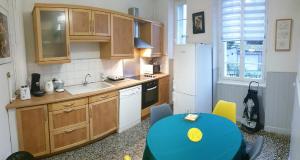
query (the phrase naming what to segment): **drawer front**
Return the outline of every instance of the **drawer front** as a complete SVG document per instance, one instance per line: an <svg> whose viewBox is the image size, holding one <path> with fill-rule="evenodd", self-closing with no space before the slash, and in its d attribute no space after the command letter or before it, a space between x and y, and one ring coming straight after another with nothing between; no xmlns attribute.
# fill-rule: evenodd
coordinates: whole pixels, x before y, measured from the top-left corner
<svg viewBox="0 0 300 160"><path fill-rule="evenodd" d="M82 106L88 104L88 98L81 98L83 99L79 99L67 101L61 102L50 104L48 106L48 110L50 111L63 110L69 108L78 106Z"/></svg>
<svg viewBox="0 0 300 160"><path fill-rule="evenodd" d="M56 130L67 127L71 127L75 125L86 124L88 124L88 105L84 105L84 106L73 107L71 108L67 108L63 110L53 111L54 112L49 112L49 119L50 131Z"/></svg>
<svg viewBox="0 0 300 160"><path fill-rule="evenodd" d="M50 133L51 149L51 153L55 152L70 148L87 142L89 141L89 129L88 125L83 125L75 128L72 128Z"/></svg>
<svg viewBox="0 0 300 160"><path fill-rule="evenodd" d="M89 97L89 103L92 103L105 100L112 97L118 96L118 92L111 92L107 93L94 96Z"/></svg>

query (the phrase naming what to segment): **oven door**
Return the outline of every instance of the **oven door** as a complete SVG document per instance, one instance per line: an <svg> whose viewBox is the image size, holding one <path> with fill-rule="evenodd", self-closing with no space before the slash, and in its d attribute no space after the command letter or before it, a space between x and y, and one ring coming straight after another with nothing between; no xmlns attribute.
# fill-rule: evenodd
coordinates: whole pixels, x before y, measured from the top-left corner
<svg viewBox="0 0 300 160"><path fill-rule="evenodd" d="M143 89L142 102L142 109L143 109L152 105L158 102L158 87L156 84L156 86L149 88L145 88Z"/></svg>

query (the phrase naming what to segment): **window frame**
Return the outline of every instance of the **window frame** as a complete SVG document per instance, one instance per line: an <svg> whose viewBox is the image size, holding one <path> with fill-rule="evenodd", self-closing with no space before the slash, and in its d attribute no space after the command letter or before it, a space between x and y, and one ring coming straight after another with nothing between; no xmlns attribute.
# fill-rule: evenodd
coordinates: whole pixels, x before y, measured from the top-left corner
<svg viewBox="0 0 300 160"><path fill-rule="evenodd" d="M187 39L188 37L187 32L187 28L186 29L185 33L186 31L185 39L186 37L186 39L184 43L177 43L178 28L177 25L178 24L177 15L178 15L177 8L180 5L185 5L183 4L187 5L187 1L185 0L175 0L174 7L174 28L175 28L174 32L175 30L174 35L174 39L175 45L186 45L187 43ZM186 20L187 23L188 18L187 20L187 16L185 20ZM182 20L184 20L183 18ZM185 27L189 27L187 26Z"/></svg>
<svg viewBox="0 0 300 160"><path fill-rule="evenodd" d="M222 41L222 0L218 0L218 21L217 23L219 27L218 28L218 50L220 54L219 53L218 59L219 73L219 77L218 79L219 83L238 84L246 85L247 84L252 81L256 81L262 84L262 86L265 86L266 80L266 59L265 59L267 51L268 42L266 41L268 32L268 27L267 29L268 23L268 0L265 0L265 36L263 40L263 44L262 65L261 63L262 71L262 76L260 79L252 78L248 78L244 76L245 66L245 59L244 48L245 42L246 40L244 39L243 32L241 32L240 47L241 52L240 57L240 63L239 70L240 68L240 73L239 77L231 77L225 76L225 57L224 42L226 41ZM242 13L241 20L243 25L244 18ZM242 3L242 8L244 7L244 3Z"/></svg>

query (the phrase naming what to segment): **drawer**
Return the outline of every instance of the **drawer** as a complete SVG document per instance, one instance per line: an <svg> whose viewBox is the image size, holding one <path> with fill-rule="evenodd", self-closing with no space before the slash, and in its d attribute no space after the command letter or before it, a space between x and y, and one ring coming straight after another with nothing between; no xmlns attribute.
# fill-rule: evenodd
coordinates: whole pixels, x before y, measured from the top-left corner
<svg viewBox="0 0 300 160"><path fill-rule="evenodd" d="M118 96L118 92L110 92L108 93L102 94L94 96L89 97L89 103L92 103L105 100L105 99L113 97Z"/></svg>
<svg viewBox="0 0 300 160"><path fill-rule="evenodd" d="M71 127L75 125L86 124L88 124L88 119L89 121L88 114L88 105L82 105L84 106L80 106L68 108L61 110L60 110L49 112L49 121L50 131L51 131L67 127Z"/></svg>
<svg viewBox="0 0 300 160"><path fill-rule="evenodd" d="M61 102L50 104L48 106L48 110L51 111L62 110L68 108L79 106L85 105L88 104L88 98L81 98L83 99L79 99L67 101Z"/></svg>
<svg viewBox="0 0 300 160"><path fill-rule="evenodd" d="M55 152L70 148L87 142L89 141L89 129L88 125L82 125L80 126L68 129L66 129L54 132L50 132L50 136L51 150L52 153Z"/></svg>

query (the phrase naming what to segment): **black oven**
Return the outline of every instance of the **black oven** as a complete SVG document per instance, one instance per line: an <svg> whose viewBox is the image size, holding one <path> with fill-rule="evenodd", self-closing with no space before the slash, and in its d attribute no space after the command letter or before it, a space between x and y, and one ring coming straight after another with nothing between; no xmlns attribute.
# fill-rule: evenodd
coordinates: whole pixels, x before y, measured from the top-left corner
<svg viewBox="0 0 300 160"><path fill-rule="evenodd" d="M143 109L152 105L158 102L158 80L152 80L154 81L147 82L142 84L142 109Z"/></svg>

